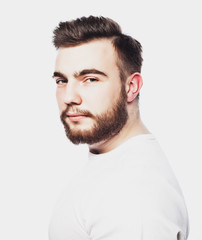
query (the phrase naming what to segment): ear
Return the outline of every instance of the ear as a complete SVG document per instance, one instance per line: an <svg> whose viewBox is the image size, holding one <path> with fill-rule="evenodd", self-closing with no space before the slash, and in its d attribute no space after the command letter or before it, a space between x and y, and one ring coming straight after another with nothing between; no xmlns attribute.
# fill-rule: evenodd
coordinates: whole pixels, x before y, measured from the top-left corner
<svg viewBox="0 0 202 240"><path fill-rule="evenodd" d="M127 102L129 103L133 101L137 96L140 91L141 87L142 89L143 82L142 78L140 74L141 73L135 72L137 73L134 73L127 78L126 83Z"/></svg>

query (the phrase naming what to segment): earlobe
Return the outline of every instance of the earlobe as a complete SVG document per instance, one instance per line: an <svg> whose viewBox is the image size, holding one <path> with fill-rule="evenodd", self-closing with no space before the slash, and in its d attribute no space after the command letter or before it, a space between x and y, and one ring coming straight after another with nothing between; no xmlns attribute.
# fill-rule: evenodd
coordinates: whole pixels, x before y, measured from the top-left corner
<svg viewBox="0 0 202 240"><path fill-rule="evenodd" d="M129 103L133 101L137 96L140 91L141 87L142 89L143 82L142 78L140 74L141 73L134 73L128 77L127 82L127 102Z"/></svg>

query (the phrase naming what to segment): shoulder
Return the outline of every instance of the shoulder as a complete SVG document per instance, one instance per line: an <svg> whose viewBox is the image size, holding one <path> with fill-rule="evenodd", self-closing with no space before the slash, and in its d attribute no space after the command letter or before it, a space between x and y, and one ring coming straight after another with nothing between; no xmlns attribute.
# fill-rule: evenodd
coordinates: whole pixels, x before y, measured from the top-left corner
<svg viewBox="0 0 202 240"><path fill-rule="evenodd" d="M116 229L124 236L129 238L133 237L136 238L142 234L148 236L143 239L174 239L178 232L182 232L186 237L187 231L187 216L186 209L182 195L169 181L160 174L144 166L139 166L135 168L121 168L105 173L104 178L98 176L97 180L92 183L91 191L86 192L86 196L83 198L82 207L82 213L87 229L91 229L98 235L107 231L112 232Z"/></svg>

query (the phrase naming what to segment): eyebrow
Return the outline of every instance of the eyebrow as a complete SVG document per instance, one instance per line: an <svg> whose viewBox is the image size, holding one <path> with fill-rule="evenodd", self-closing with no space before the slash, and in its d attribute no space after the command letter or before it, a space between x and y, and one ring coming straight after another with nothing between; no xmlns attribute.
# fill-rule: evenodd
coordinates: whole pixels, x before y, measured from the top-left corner
<svg viewBox="0 0 202 240"><path fill-rule="evenodd" d="M56 72L58 71L54 72L52 77L54 78L55 77L60 77L66 79L67 79L64 74L63 74L60 72Z"/></svg>
<svg viewBox="0 0 202 240"><path fill-rule="evenodd" d="M103 72L96 69L85 69L79 72L75 72L74 74L74 77L77 78L87 74L96 74L101 75L107 77L107 74ZM56 71L54 72L52 77L54 78L55 77L60 77L66 79L68 78L63 74L60 72Z"/></svg>
<svg viewBox="0 0 202 240"><path fill-rule="evenodd" d="M74 78L75 76L76 78L87 74L96 74L101 75L107 77L107 74L103 72L96 69L85 69L79 72L75 72L74 74Z"/></svg>

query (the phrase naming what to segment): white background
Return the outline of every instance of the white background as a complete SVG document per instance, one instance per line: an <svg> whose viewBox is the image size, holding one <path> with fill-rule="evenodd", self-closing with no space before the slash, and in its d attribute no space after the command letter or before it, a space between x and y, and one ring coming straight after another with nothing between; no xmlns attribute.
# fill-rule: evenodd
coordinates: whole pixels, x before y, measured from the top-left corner
<svg viewBox="0 0 202 240"><path fill-rule="evenodd" d="M83 146L79 147L72 146L66 138L59 117L55 96L55 83L51 77L54 69L54 63L56 52L52 45L52 31L60 21L64 21L83 16L94 15L102 15L116 20L121 26L124 33L132 35L142 43L144 52L144 62L142 74L144 79L144 86L142 90L140 105L143 121L158 139L167 155L183 190L190 217L190 239L202 239L201 221L202 209L201 141L202 131L201 125L202 119L201 108L202 98L201 94L202 70L201 66L202 58L202 36L201 32L202 18L200 1L159 0L153 1L148 0L134 1L72 1L20 1L1 1L0 12L0 32L1 36L0 53L1 80L0 89L0 135L1 139L0 174L0 239L9 240L13 239L28 240L48 240L48 226L53 207L61 191L65 186L69 178L86 162L87 147Z"/></svg>

